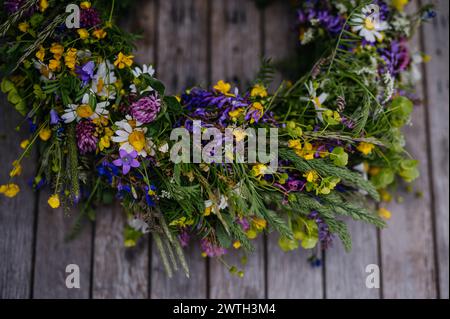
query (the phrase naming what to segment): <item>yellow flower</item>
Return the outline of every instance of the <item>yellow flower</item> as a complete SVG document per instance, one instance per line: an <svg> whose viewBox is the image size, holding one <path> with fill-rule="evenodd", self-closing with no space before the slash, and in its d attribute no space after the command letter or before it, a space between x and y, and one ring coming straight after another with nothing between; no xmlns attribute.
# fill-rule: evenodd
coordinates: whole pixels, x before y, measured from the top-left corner
<svg viewBox="0 0 450 319"><path fill-rule="evenodd" d="M54 58L57 60L59 60L64 52L64 48L61 44L55 43L53 43L50 49L50 52L54 54Z"/></svg>
<svg viewBox="0 0 450 319"><path fill-rule="evenodd" d="M44 12L49 6L48 1L46 0L40 0L39 4L39 8L41 12Z"/></svg>
<svg viewBox="0 0 450 319"><path fill-rule="evenodd" d="M257 118L261 118L263 116L264 112L264 108L262 104L258 102L254 102L256 103L253 103L249 110L250 113L251 111L254 115L251 118L250 123L254 123L255 121L255 115Z"/></svg>
<svg viewBox="0 0 450 319"><path fill-rule="evenodd" d="M35 57L36 55L36 59L37 57L39 61L43 62L45 57L45 48L42 46L41 45L38 51L37 50Z"/></svg>
<svg viewBox="0 0 450 319"><path fill-rule="evenodd" d="M408 4L409 0L392 0L392 4L397 10L402 12L403 11L405 6Z"/></svg>
<svg viewBox="0 0 450 319"><path fill-rule="evenodd" d="M236 240L233 244L233 246L235 249L239 249L241 246L241 242L237 240L237 242Z"/></svg>
<svg viewBox="0 0 450 319"><path fill-rule="evenodd" d="M307 180L308 182L312 183L316 182L319 178L319 176L317 172L313 170L307 172L303 175Z"/></svg>
<svg viewBox="0 0 450 319"><path fill-rule="evenodd" d="M77 49L73 48L71 48L67 50L65 58L65 64L69 69L74 70L76 66L77 54Z"/></svg>
<svg viewBox="0 0 450 319"><path fill-rule="evenodd" d="M232 111L228 111L230 112L228 113L230 117L234 120L235 120L240 116L241 116L242 113L243 115L244 110L243 108L239 108Z"/></svg>
<svg viewBox="0 0 450 319"><path fill-rule="evenodd" d="M122 69L126 67L126 66L131 67L133 63L133 60L134 56L132 55L126 56L121 51L118 55L117 59L115 60L114 65L120 69Z"/></svg>
<svg viewBox="0 0 450 319"><path fill-rule="evenodd" d="M111 145L111 140L110 136L105 135L100 139L99 146L100 151L104 151L102 150L109 148Z"/></svg>
<svg viewBox="0 0 450 319"><path fill-rule="evenodd" d="M392 201L392 196L389 192L384 189L380 189L382 190L379 190L380 198L381 196L382 201L388 203Z"/></svg>
<svg viewBox="0 0 450 319"><path fill-rule="evenodd" d="M312 144L308 142L306 142L300 156L307 160L314 160L315 150Z"/></svg>
<svg viewBox="0 0 450 319"><path fill-rule="evenodd" d="M213 202L210 200L208 200L204 202L205 207L204 214L202 215L206 216L209 216L211 214L213 206Z"/></svg>
<svg viewBox="0 0 450 319"><path fill-rule="evenodd" d="M78 29L77 32L78 33L80 38L83 39L83 40L88 38L89 36L89 32L84 28L80 28L82 29Z"/></svg>
<svg viewBox="0 0 450 319"><path fill-rule="evenodd" d="M239 142L245 139L246 136L248 135L244 129L238 128L233 130L233 134L235 137L237 142Z"/></svg>
<svg viewBox="0 0 450 319"><path fill-rule="evenodd" d="M24 33L27 32L30 26L27 22L24 22L20 23L18 27L20 31Z"/></svg>
<svg viewBox="0 0 450 319"><path fill-rule="evenodd" d="M268 169L268 167L266 165L262 164L258 164L253 167L252 172L255 177L263 176L267 173Z"/></svg>
<svg viewBox="0 0 450 319"><path fill-rule="evenodd" d="M231 89L231 84L227 83L222 80L220 80L214 87L215 90L221 93L226 95L229 94L229 93Z"/></svg>
<svg viewBox="0 0 450 319"><path fill-rule="evenodd" d="M47 128L43 128L39 133L39 136L42 141L48 141L50 138L52 134L52 133L51 129Z"/></svg>
<svg viewBox="0 0 450 319"><path fill-rule="evenodd" d="M268 93L266 89L263 85L257 84L252 88L251 92L251 96L254 97L261 97L263 98L268 96Z"/></svg>
<svg viewBox="0 0 450 319"><path fill-rule="evenodd" d="M373 150L375 147L376 146L370 143L362 142L358 145L357 150L361 152L362 154L367 155L371 154Z"/></svg>
<svg viewBox="0 0 450 319"><path fill-rule="evenodd" d="M388 210L384 208L380 208L378 211L379 216L385 219L391 219L392 215L392 213Z"/></svg>
<svg viewBox="0 0 450 319"><path fill-rule="evenodd" d="M425 54L423 54L422 58L424 63L429 63L432 59L433 58L429 55Z"/></svg>
<svg viewBox="0 0 450 319"><path fill-rule="evenodd" d="M171 226L175 226L184 227L191 226L194 224L194 220L192 218L188 219L184 216L180 218L173 221L168 225Z"/></svg>
<svg viewBox="0 0 450 319"><path fill-rule="evenodd" d="M27 148L30 143L31 142L27 139L25 140L24 140L20 143L20 147L23 149Z"/></svg>
<svg viewBox="0 0 450 319"><path fill-rule="evenodd" d="M9 198L12 198L16 196L20 192L20 188L18 185L14 184L8 184L6 185L1 185L0 188L0 193Z"/></svg>
<svg viewBox="0 0 450 319"><path fill-rule="evenodd" d="M13 165L13 168L10 173L10 177L13 177L21 175L22 171L22 167L18 161L14 161L12 165Z"/></svg>
<svg viewBox="0 0 450 319"><path fill-rule="evenodd" d="M288 143L289 148L293 149L297 151L303 150L302 149L302 145L300 141L301 140L289 140Z"/></svg>
<svg viewBox="0 0 450 319"><path fill-rule="evenodd" d="M264 230L267 226L267 221L265 219L261 218L254 218L252 221L253 224L258 231L260 231Z"/></svg>
<svg viewBox="0 0 450 319"><path fill-rule="evenodd" d="M51 208L56 209L60 207L60 202L59 195L57 194L55 194L49 197L51 198L48 199L48 203Z"/></svg>
<svg viewBox="0 0 450 319"><path fill-rule="evenodd" d="M88 1L83 1L82 3L81 1L80 7L83 9L87 9L91 8L91 3Z"/></svg>
<svg viewBox="0 0 450 319"><path fill-rule="evenodd" d="M98 29L94 31L93 31L92 35L96 38L100 40L100 39L104 39L107 35L107 32L102 29Z"/></svg>
<svg viewBox="0 0 450 319"><path fill-rule="evenodd" d="M61 62L59 60L53 59L51 60L50 60L49 64L49 68L51 71L55 71L59 70L61 66Z"/></svg>

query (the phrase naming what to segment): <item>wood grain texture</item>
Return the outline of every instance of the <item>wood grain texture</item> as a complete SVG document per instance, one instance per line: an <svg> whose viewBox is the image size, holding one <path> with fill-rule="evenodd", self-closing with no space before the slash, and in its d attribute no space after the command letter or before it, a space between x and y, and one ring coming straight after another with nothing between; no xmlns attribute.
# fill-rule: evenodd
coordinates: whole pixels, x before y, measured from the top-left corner
<svg viewBox="0 0 450 319"><path fill-rule="evenodd" d="M137 0L133 8L133 12L130 12L129 17L125 23L127 29L134 33L140 34L142 38L136 42L137 49L135 53L136 57L136 62L140 64L150 64L154 65L157 63L156 58L156 51L155 51L157 35L157 0Z"/></svg>
<svg viewBox="0 0 450 319"><path fill-rule="evenodd" d="M34 162L35 153L23 161L23 174L14 180L22 190L16 198L10 199L0 195L0 299L28 298L30 294L32 274L32 264L34 236L33 231L35 219L35 213L36 195L27 184L28 180L33 178L36 170ZM16 133L14 125L21 122L21 118L2 94L0 100L0 146L3 151L0 156L2 163L0 173L0 184L8 184L10 179L9 174L12 162L24 151L19 147L20 140L27 138L27 124L20 134Z"/></svg>
<svg viewBox="0 0 450 319"><path fill-rule="evenodd" d="M432 56L432 60L425 67L425 87L426 91L429 133L429 140L431 148L431 175L434 204L438 270L438 274L441 298L449 298L449 120L449 42L449 1L439 0L436 4L437 17L430 23L423 26L423 51Z"/></svg>
<svg viewBox="0 0 450 319"><path fill-rule="evenodd" d="M353 247L351 252L347 253L337 237L332 247L326 251L325 267L326 297L332 299L376 299L380 298L381 290L376 288L370 289L366 287L366 278L369 274L365 272L367 266L371 264L379 265L379 261L377 231L373 225L364 224L360 222L348 221L349 229L352 236Z"/></svg>
<svg viewBox="0 0 450 319"><path fill-rule="evenodd" d="M70 212L70 215L65 214L62 209L55 210L49 207L47 200L50 194L46 191L42 191L39 195L39 202L38 221L36 239L36 253L34 269L34 286L33 297L39 299L85 299L90 297L91 260L92 252L92 224L85 222L79 235L74 239L66 242L66 238L72 229L75 217L78 213L75 209ZM79 266L80 274L80 289L67 289L65 282L67 274L66 267L70 264L75 264Z"/></svg>
<svg viewBox="0 0 450 319"><path fill-rule="evenodd" d="M324 295L323 287L322 268L313 268L308 261L310 253L304 250L300 249L296 251L287 252L283 252L278 245L278 236L273 234L269 236L268 247L268 275L267 273L268 280L267 284L268 298L283 299L321 299Z"/></svg>
<svg viewBox="0 0 450 319"><path fill-rule="evenodd" d="M260 65L262 53L261 32L261 13L256 7L253 1L230 0L224 1L213 0L211 3L212 11L211 42L212 82L215 83L219 80L225 80L237 84L241 89L245 89L253 80L258 71Z"/></svg>
<svg viewBox="0 0 450 319"><path fill-rule="evenodd" d="M267 277L267 288L268 298L295 298L318 299L323 297L322 268L313 268L308 262L309 253L301 250L287 253L283 252L278 245L278 236L273 234L268 236ZM292 22L294 21L292 8L288 1L274 1L271 5L266 8L264 14L264 56L271 59L276 64L288 58L293 54L296 44L296 35L292 28ZM281 83L282 79L282 74L276 74L271 90L275 91ZM308 290L303 288L308 286Z"/></svg>
<svg viewBox="0 0 450 319"><path fill-rule="evenodd" d="M420 162L421 177L413 184L416 191L423 191L424 197L417 197L414 192L410 193L401 190L395 195L403 197L402 204L396 201L386 206L392 213L392 218L388 223L388 228L381 232L382 270L382 289L384 298L405 298L409 299L416 298L435 298L437 295L435 278L436 274L434 261L433 232L431 203L429 160L426 153L427 145L425 106L417 106L412 115L412 125L405 128L407 148L411 155ZM419 49L419 40L416 36L410 46L413 51ZM417 86L417 92L420 97L424 96L420 82ZM412 12L418 7L415 1L408 9Z"/></svg>
<svg viewBox="0 0 450 319"><path fill-rule="evenodd" d="M92 297L102 299L138 299L147 298L149 293L149 237L147 236L141 239L136 247L132 248L125 248L124 243L123 230L126 223L126 217L120 205L116 205L112 207L104 207L97 210L95 229L95 242L93 272L93 280Z"/></svg>
<svg viewBox="0 0 450 319"><path fill-rule="evenodd" d="M200 256L199 244L192 242L190 247L185 250L186 259L189 266L191 275L189 280L185 275L183 271L181 270L174 274L173 278L169 279L165 271L161 261L160 256L155 245L153 245L152 252L153 252L152 256L151 299L203 299L207 298L206 264L205 259Z"/></svg>
<svg viewBox="0 0 450 319"><path fill-rule="evenodd" d="M263 49L261 39L262 32L261 13L256 7L254 1L241 1L232 0L228 1L211 1L212 14L211 37L211 63L212 81L225 80L237 85L244 90L254 78L259 68ZM264 241L262 237L254 241L256 252L248 257L248 262L245 268L245 278L240 278L230 275L227 269L217 260L210 260L210 298L265 298L265 290ZM229 264L242 268L239 255L232 251L226 259Z"/></svg>
<svg viewBox="0 0 450 319"><path fill-rule="evenodd" d="M158 27L158 48L157 55L159 79L165 83L169 93L181 93L184 89L199 85L203 86L207 86L208 76L208 43L207 39L208 29L208 0L165 0L159 2Z"/></svg>
<svg viewBox="0 0 450 319"><path fill-rule="evenodd" d="M208 82L208 14L208 0L165 0L159 2L158 10L157 39L157 70L159 77L166 85L167 91L173 93L180 93L184 89L197 85L207 86ZM182 271L174 275L173 279L167 278L156 246L153 242L151 265L151 298L206 298L207 292L206 261L200 257L198 247L191 247L185 251L191 274L191 279L186 278Z"/></svg>

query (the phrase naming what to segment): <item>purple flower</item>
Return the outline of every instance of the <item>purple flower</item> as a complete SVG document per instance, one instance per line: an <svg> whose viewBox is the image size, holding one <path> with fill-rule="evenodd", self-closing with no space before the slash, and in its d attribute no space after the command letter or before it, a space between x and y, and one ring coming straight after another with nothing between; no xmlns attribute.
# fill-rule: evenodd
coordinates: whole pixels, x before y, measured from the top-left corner
<svg viewBox="0 0 450 319"><path fill-rule="evenodd" d="M99 14L97 10L93 8L89 8L81 10L80 15L80 24L82 28L90 28L94 27L98 25L102 22Z"/></svg>
<svg viewBox="0 0 450 319"><path fill-rule="evenodd" d="M181 245L183 247L187 247L189 244L190 240L190 236L187 230L185 229L183 229L181 233L180 233L178 237Z"/></svg>
<svg viewBox="0 0 450 319"><path fill-rule="evenodd" d="M200 241L201 246L201 250L209 257L219 257L223 255L227 252L225 248L218 246L215 245L208 240L208 239L205 238Z"/></svg>
<svg viewBox="0 0 450 319"><path fill-rule="evenodd" d="M79 66L76 67L76 73L83 83L83 85L87 85L92 78L93 78L94 74L95 63L93 61L89 61L81 67Z"/></svg>
<svg viewBox="0 0 450 319"><path fill-rule="evenodd" d="M408 68L411 59L407 45L407 42L404 38L399 41L393 40L391 43L389 48L380 50L381 57L383 58L386 64L381 71L383 73L389 72L392 76L396 77L397 76Z"/></svg>
<svg viewBox="0 0 450 319"><path fill-rule="evenodd" d="M250 230L250 224L246 218L244 217L236 219L236 223L237 223L242 227L243 231L248 232L246 231Z"/></svg>
<svg viewBox="0 0 450 319"><path fill-rule="evenodd" d="M131 105L131 108L130 112L133 117L138 121L144 124L152 123L157 117L160 111L161 105L161 101L157 97L152 95L153 96L144 97L139 100Z"/></svg>
<svg viewBox="0 0 450 319"><path fill-rule="evenodd" d="M329 227L327 223L322 219L317 211L313 211L309 214L308 218L315 221L318 227L319 235L319 240L321 243L323 249L327 249L331 244L333 240L333 236L329 229Z"/></svg>
<svg viewBox="0 0 450 319"><path fill-rule="evenodd" d="M6 0L4 3L4 7L6 11L10 14L17 12L25 3L27 1L23 0ZM32 15L35 11L37 7L38 6L32 6L26 13L27 16Z"/></svg>
<svg viewBox="0 0 450 319"><path fill-rule="evenodd" d="M121 149L119 152L120 156L120 158L112 162L115 166L122 167L122 171L124 175L127 175L130 171L131 167L136 168L140 166L140 163L135 159L138 157L138 153L135 151L131 151L133 152L129 153L125 150Z"/></svg>
<svg viewBox="0 0 450 319"><path fill-rule="evenodd" d="M77 125L76 130L77 140L77 144L81 154L85 154L94 152L97 147L98 139L95 135L96 131L96 126L92 121L88 120L83 120L85 121L80 121Z"/></svg>
<svg viewBox="0 0 450 319"><path fill-rule="evenodd" d="M51 108L50 115L50 124L52 125L56 125L60 122L60 118L56 110L52 109Z"/></svg>

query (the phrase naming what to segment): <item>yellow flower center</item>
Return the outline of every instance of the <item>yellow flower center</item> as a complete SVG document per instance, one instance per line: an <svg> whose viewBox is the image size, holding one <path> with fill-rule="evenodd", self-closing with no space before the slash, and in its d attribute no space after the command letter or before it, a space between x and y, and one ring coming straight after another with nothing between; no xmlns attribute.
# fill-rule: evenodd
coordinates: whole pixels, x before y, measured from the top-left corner
<svg viewBox="0 0 450 319"><path fill-rule="evenodd" d="M137 152L139 152L143 150L145 146L146 142L145 136L144 132L140 131L133 131L129 136L128 140L129 142Z"/></svg>
<svg viewBox="0 0 450 319"><path fill-rule="evenodd" d="M91 117L94 113L90 105L86 104L82 104L77 108L76 112L78 116L78 117L83 118L87 118Z"/></svg>
<svg viewBox="0 0 450 319"><path fill-rule="evenodd" d="M103 78L99 78L97 86L97 93L99 93L103 91L104 83Z"/></svg>
<svg viewBox="0 0 450 319"><path fill-rule="evenodd" d="M320 101L319 97L316 97L312 100L314 100L314 105L315 103L316 107L320 107L322 104Z"/></svg>
<svg viewBox="0 0 450 319"><path fill-rule="evenodd" d="M366 18L364 22L364 26L367 30L371 31L375 29L375 25L372 19L368 17L369 18Z"/></svg>

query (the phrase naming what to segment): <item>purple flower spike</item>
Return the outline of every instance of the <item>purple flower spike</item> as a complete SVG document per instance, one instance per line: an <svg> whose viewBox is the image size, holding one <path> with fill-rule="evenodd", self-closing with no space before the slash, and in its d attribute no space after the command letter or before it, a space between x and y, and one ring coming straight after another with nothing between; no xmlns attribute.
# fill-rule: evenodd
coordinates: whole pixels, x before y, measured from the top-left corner
<svg viewBox="0 0 450 319"><path fill-rule="evenodd" d="M136 168L140 166L140 164L136 159L138 155L137 151L133 151L130 153L122 149L119 151L120 157L120 158L112 162L115 166L122 167L122 171L124 175L127 175L130 171L132 167Z"/></svg>
<svg viewBox="0 0 450 319"><path fill-rule="evenodd" d="M53 109L51 109L50 114L50 124L52 125L56 125L60 122L60 118L57 111Z"/></svg>

